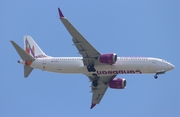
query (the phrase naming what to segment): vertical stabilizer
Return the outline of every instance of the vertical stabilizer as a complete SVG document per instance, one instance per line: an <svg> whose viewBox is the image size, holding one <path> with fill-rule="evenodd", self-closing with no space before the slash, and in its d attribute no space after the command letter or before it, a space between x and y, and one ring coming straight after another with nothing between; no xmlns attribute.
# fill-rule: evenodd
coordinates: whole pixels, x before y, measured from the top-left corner
<svg viewBox="0 0 180 117"><path fill-rule="evenodd" d="M43 58L47 56L45 54L41 49L32 38L31 36L24 36L24 48L26 52L30 55L35 58Z"/></svg>

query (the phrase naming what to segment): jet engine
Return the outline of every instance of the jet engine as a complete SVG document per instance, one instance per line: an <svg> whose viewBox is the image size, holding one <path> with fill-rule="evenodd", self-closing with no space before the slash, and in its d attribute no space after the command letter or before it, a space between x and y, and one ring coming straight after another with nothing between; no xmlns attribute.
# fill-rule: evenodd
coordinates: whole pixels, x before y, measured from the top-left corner
<svg viewBox="0 0 180 117"><path fill-rule="evenodd" d="M126 80L122 78L116 78L112 79L109 83L109 87L111 88L118 89L124 89L126 86Z"/></svg>
<svg viewBox="0 0 180 117"><path fill-rule="evenodd" d="M101 54L99 57L99 61L102 63L108 64L112 65L113 64L117 61L117 57L116 53L111 53L113 54Z"/></svg>

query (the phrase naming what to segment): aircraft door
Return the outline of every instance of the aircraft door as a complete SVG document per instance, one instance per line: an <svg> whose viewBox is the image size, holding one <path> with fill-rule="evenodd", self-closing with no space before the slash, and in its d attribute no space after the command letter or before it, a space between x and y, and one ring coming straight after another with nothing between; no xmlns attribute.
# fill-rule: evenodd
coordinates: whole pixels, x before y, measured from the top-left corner
<svg viewBox="0 0 180 117"><path fill-rule="evenodd" d="M46 63L46 59L43 59L42 62L42 67L44 71L45 69Z"/></svg>
<svg viewBox="0 0 180 117"><path fill-rule="evenodd" d="M156 71L156 67L158 63L157 62L156 60L152 60L152 62L150 66L150 72L155 72Z"/></svg>

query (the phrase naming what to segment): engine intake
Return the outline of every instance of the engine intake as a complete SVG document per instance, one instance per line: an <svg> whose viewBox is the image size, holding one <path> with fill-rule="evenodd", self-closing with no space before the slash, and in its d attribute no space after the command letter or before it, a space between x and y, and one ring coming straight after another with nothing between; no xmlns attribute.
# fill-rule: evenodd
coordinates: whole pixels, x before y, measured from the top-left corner
<svg viewBox="0 0 180 117"><path fill-rule="evenodd" d="M126 86L126 80L122 78L116 78L112 79L109 83L109 87L111 88L118 89L124 89Z"/></svg>
<svg viewBox="0 0 180 117"><path fill-rule="evenodd" d="M99 61L102 63L108 64L112 65L113 64L117 61L117 57L116 53L111 53L113 54L101 54L99 57Z"/></svg>

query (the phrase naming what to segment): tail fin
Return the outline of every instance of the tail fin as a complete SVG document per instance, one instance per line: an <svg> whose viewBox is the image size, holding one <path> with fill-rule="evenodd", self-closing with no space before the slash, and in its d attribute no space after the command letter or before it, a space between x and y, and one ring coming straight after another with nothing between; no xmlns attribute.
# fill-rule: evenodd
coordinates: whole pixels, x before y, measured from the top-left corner
<svg viewBox="0 0 180 117"><path fill-rule="evenodd" d="M24 36L24 48L26 52L34 58L42 58L46 57L46 55L36 43L32 38L31 36Z"/></svg>

